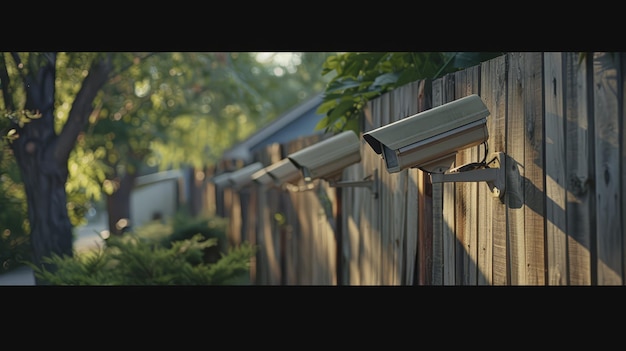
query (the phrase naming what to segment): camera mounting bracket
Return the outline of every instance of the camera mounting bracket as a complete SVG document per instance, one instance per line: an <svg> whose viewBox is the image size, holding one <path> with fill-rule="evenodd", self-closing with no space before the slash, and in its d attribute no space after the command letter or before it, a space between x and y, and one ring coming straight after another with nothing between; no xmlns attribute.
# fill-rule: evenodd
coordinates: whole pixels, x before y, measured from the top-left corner
<svg viewBox="0 0 626 351"><path fill-rule="evenodd" d="M476 182L485 181L492 193L492 197L503 198L506 187L506 180L505 175L506 171L505 162L505 155L502 151L492 154L491 160L486 163L486 168L474 169L466 169L469 164L461 166L445 172L443 168L441 172L430 172L432 183L455 182Z"/></svg>
<svg viewBox="0 0 626 351"><path fill-rule="evenodd" d="M333 180L329 181L329 186L334 187L365 187L369 188L374 198L378 198L378 169L374 169L373 174L366 177L360 181L339 181Z"/></svg>

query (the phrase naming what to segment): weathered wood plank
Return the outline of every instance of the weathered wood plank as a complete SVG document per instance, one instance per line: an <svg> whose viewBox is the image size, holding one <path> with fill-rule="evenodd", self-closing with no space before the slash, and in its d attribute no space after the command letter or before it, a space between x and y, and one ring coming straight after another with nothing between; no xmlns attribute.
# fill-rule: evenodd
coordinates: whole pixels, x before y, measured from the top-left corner
<svg viewBox="0 0 626 351"><path fill-rule="evenodd" d="M229 217L228 236L228 242L230 247L236 247L240 245L242 240L241 236L242 232L242 216L241 209L240 192L230 189L226 190L231 194L231 212Z"/></svg>
<svg viewBox="0 0 626 351"><path fill-rule="evenodd" d="M490 153L506 151L507 123L507 113L506 98L508 90L507 80L508 72L508 56L505 55L481 64L481 97L490 111L488 122L489 137L488 144ZM484 257L480 264L486 284L499 285L509 285L509 276L507 268L507 211L505 203L495 198L484 198L486 205L479 208L484 209L486 232L491 232L491 244L488 237L484 242ZM509 190L505 188L505 194Z"/></svg>
<svg viewBox="0 0 626 351"><path fill-rule="evenodd" d="M544 53L545 121L545 154L546 162L545 166L546 180L546 220L547 260L548 285L568 285L568 280L566 214L566 188L565 127L563 55L558 52Z"/></svg>
<svg viewBox="0 0 626 351"><path fill-rule="evenodd" d="M566 156L568 189L566 194L566 210L568 243L569 279L568 285L591 285L591 234L595 227L592 215L592 209L594 197L590 187L593 170L592 151L590 127L593 128L588 97L592 85L588 78L588 73L592 60L586 58L580 65L578 53L564 53L566 72L566 115L567 119L566 136Z"/></svg>
<svg viewBox="0 0 626 351"><path fill-rule="evenodd" d="M301 285L317 285L316 267L317 265L315 254L316 252L315 239L311 230L316 222L316 214L307 206L308 202L303 199L308 193L292 193L291 197L293 204L294 214L296 218L297 227L291 227L297 230L299 254L298 260L300 272L305 279L301 280ZM318 188L320 180L314 180ZM299 184L304 186L304 183Z"/></svg>
<svg viewBox="0 0 626 351"><path fill-rule="evenodd" d="M593 67L594 85L593 83L595 146L595 165L597 220L596 230L597 236L598 272L598 285L623 285L622 250L623 231L622 233L620 215L621 196L620 189L619 120L618 71L617 58L609 53L594 53L593 57L594 63Z"/></svg>
<svg viewBox="0 0 626 351"><path fill-rule="evenodd" d="M354 241L352 247L359 252L357 256L353 258L353 264L357 267L356 272L352 269L350 273L358 273L358 277L351 277L351 283L361 285L368 285L367 277L369 266L368 262L369 256L369 249L368 245L371 240L372 232L372 223L377 220L374 208L380 200L380 189L383 185L379 179L379 197L374 201L362 201L359 206L358 217L354 217L356 222L354 225L359 239ZM364 109L363 128L363 133L376 128L379 126L379 114L374 109L378 107L377 98L368 103ZM361 147L363 170L372 170L378 168L380 174L380 167L382 164L379 156L369 147Z"/></svg>
<svg viewBox="0 0 626 351"><path fill-rule="evenodd" d="M416 272L418 285L432 285L433 230L432 226L433 222L432 209L432 185L430 181L430 177L421 170L416 170L418 185L417 212L418 216L417 259L417 270ZM431 108L432 104L432 81L422 79L418 96L418 113Z"/></svg>
<svg viewBox="0 0 626 351"><path fill-rule="evenodd" d="M281 211L280 205L282 194L280 190L275 188L268 188L259 195L261 205L259 207L260 212L259 217L261 231L258 235L260 245L258 257L262 264L263 280L266 285L281 285L281 262L279 234L276 224L274 214ZM280 144L276 143L267 147L267 166L282 159Z"/></svg>
<svg viewBox="0 0 626 351"><path fill-rule="evenodd" d="M456 184L457 198L456 202L457 210L457 228L461 233L463 250L462 275L462 285L477 285L478 236L478 182L461 182ZM478 65L466 69L455 74L455 100L472 94L479 94L480 90L480 66ZM481 146L475 146L464 150L460 150L457 156L457 165L481 161L483 157L478 155L478 151Z"/></svg>
<svg viewBox="0 0 626 351"><path fill-rule="evenodd" d="M419 192L418 190L419 178L417 169L412 169L408 171L406 199L407 214L406 233L404 248L405 254L404 266L405 268L401 283L403 285L416 285L416 266L418 251L419 219L418 213L420 210L418 206Z"/></svg>
<svg viewBox="0 0 626 351"><path fill-rule="evenodd" d="M436 183L432 185L432 226L433 230L432 245L432 285L442 285L448 283L444 276L445 262L443 224L443 183ZM443 78L432 81L432 107L443 105ZM430 174L424 175L430 179Z"/></svg>
<svg viewBox="0 0 626 351"><path fill-rule="evenodd" d="M392 194L392 207L389 212L391 227L389 241L385 250L389 256L387 260L392 266L385 275L389 278L387 284L392 285L399 285L403 283L405 277L406 263L407 222L410 216L407 205L408 175L409 170L407 169L390 176L390 188L393 189ZM392 102L392 113L391 117L392 121L397 121L407 117L415 113L417 102L416 82L396 89L391 94Z"/></svg>
<svg viewBox="0 0 626 351"><path fill-rule="evenodd" d="M257 245L256 229L258 225L258 187L254 186L250 190L250 200L249 204L248 211L250 218L249 225L247 228L247 236L246 241L251 245L256 247ZM250 259L249 275L250 281L254 285L256 282L256 264L256 255Z"/></svg>
<svg viewBox="0 0 626 351"><path fill-rule="evenodd" d="M525 91L524 96L525 143L524 148L525 181L524 185L526 209L525 214L525 231L526 274L525 285L545 285L546 274L545 259L545 201L544 168L543 103L543 54L539 53L526 53L523 66Z"/></svg>
<svg viewBox="0 0 626 351"><path fill-rule="evenodd" d="M455 268L456 272L455 281L455 285L470 285L468 265L471 248L470 249L472 239L470 210L471 206L471 183L467 182L452 183L455 194L454 203L455 208L454 212L456 244L455 260L456 260ZM460 98L466 96L467 70L464 70L454 73L454 94L448 98L447 103ZM457 151L454 167L458 167L471 161L471 149L465 149ZM446 196L444 193L444 211L446 211ZM446 191L444 184L444 192Z"/></svg>
<svg viewBox="0 0 626 351"><path fill-rule="evenodd" d="M524 96L525 92L524 61L524 53L510 53L508 76L509 87L508 94L506 141L507 167L506 178L507 182L505 195L507 206L508 262L508 269L510 273L510 285L525 285L526 281L525 226L524 216L525 204L525 197L524 184L526 180L525 175L524 153L525 137L525 111Z"/></svg>
<svg viewBox="0 0 626 351"><path fill-rule="evenodd" d="M391 280L393 256L390 249L392 246L393 229L394 217L399 214L395 212L394 203L394 197L397 174L391 174L385 171L381 176L386 191L381 196L382 205L380 218L381 224L379 253L380 257L378 273L379 280L376 284L383 285L389 285ZM399 119L395 114L394 95L394 91L385 94L381 97L382 109L381 122L383 126Z"/></svg>
<svg viewBox="0 0 626 351"><path fill-rule="evenodd" d="M462 282L463 271L462 266L464 253L462 241L462 232L458 231L456 218L458 215L456 205L458 193L455 191L459 183L448 182L443 184L442 188L443 194L443 233L444 255L444 285L460 285ZM442 104L448 103L455 100L455 82L456 74L449 74L443 77L443 85ZM455 162L449 166L454 167L459 164Z"/></svg>
<svg viewBox="0 0 626 351"><path fill-rule="evenodd" d="M353 255L355 254L352 240L359 240L353 236L355 216L359 216L355 211L359 207L355 202L355 193L354 189L343 189L338 200L341 205L337 207L339 211L337 225L340 226L340 232L342 236L340 247L340 257L342 269L338 277L338 285L351 285ZM355 180L354 175L362 167L350 167L344 172L345 176Z"/></svg>
<svg viewBox="0 0 626 351"><path fill-rule="evenodd" d="M617 83L620 88L621 94L619 97L619 111L621 111L619 118L622 122L621 127L619 131L621 144L620 150L621 178L619 181L621 185L622 193L620 194L621 206L621 222L620 235L622 239L622 256L626 255L626 189L626 118L626 113L625 109L626 93L625 85L626 79L626 56L623 51L616 54L619 59L619 72L622 74L618 77L618 81ZM623 285L626 278L626 259L622 258L622 283Z"/></svg>
<svg viewBox="0 0 626 351"><path fill-rule="evenodd" d="M337 256L338 244L336 239L335 226L335 218L333 212L333 204L337 204L336 195L336 189L329 187L328 182L322 180L319 192L309 199L312 207L315 207L317 215L317 224L316 222L317 233L313 231L313 235L320 234L319 237L314 235L314 238L319 239L319 248L321 265L318 273L320 285L337 285Z"/></svg>
<svg viewBox="0 0 626 351"><path fill-rule="evenodd" d="M377 201L365 202L363 207L364 209L360 228L362 237L361 258L361 279L362 285L380 285L381 283L381 226L382 220L381 215L384 204L384 196L389 190L386 185L385 170L382 159L370 148L366 151L364 151L362 163L365 170L379 169L379 196ZM384 122L385 114L385 101L382 96L369 103L367 113L371 113L371 117L365 117L370 119L372 124L372 129L379 128Z"/></svg>
<svg viewBox="0 0 626 351"><path fill-rule="evenodd" d="M398 198L402 202L405 209L404 213L405 219L403 225L403 229L399 244L399 251L401 255L399 262L400 268L398 285L413 285L418 231L417 230L417 174L415 169L409 169L406 171L405 186L402 192ZM403 114L407 116L413 115L419 111L419 96L422 83L418 81L406 85L404 88L405 92L404 96L406 108Z"/></svg>
<svg viewBox="0 0 626 351"><path fill-rule="evenodd" d="M283 214L285 221L278 222L278 231L280 247L282 283L289 285L313 285L313 279L312 254L313 250L310 235L302 229L311 227L307 219L304 223L300 221L299 212L304 210L301 201L302 194L298 192L287 191L283 191L281 195L281 205L282 213L279 213L279 219ZM288 155L294 152L310 145L311 141L305 138L301 138L285 144L284 156ZM304 183L301 179L299 185L303 187Z"/></svg>
<svg viewBox="0 0 626 351"><path fill-rule="evenodd" d="M406 221L407 217L406 208L406 186L408 169L389 176L390 196L391 194L390 202L391 206L388 210L389 222L390 227L388 240L383 249L387 256L383 261L388 263L389 267L385 270L386 285L399 285L401 280L403 263L404 259L402 250L402 246L406 232ZM408 86L404 86L392 91L390 95L391 99L391 109L390 113L391 121L397 121L409 116L410 101L409 96L411 92Z"/></svg>
<svg viewBox="0 0 626 351"><path fill-rule="evenodd" d="M432 185L429 174L417 169L418 183L418 223L419 227L418 240L418 255L417 253L418 264L417 273L418 285L432 285L433 261L433 200Z"/></svg>

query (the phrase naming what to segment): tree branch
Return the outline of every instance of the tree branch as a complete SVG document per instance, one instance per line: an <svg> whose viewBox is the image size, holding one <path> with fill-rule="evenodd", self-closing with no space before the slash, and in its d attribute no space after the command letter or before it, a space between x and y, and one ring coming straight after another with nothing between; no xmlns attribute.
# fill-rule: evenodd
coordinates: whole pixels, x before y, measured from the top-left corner
<svg viewBox="0 0 626 351"><path fill-rule="evenodd" d="M4 54L1 54L0 61L1 64L0 69L0 87L2 90L2 95L4 100L4 104L5 108L9 111L13 111L15 110L13 102L13 98L10 83L10 81L6 65L6 62L4 58Z"/></svg>
<svg viewBox="0 0 626 351"><path fill-rule="evenodd" d="M88 122L89 117L93 110L93 103L95 98L105 83L106 83L113 68L112 60L110 54L93 62L89 73L83 81L81 88L77 94L71 109L69 113L67 121L59 135L58 141L54 156L57 161L62 162L66 162L80 132L84 130Z"/></svg>

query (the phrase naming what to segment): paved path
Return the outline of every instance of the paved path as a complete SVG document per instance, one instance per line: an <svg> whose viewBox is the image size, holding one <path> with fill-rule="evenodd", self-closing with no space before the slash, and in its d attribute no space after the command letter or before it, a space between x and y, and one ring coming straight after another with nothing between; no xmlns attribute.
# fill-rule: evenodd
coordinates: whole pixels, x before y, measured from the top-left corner
<svg viewBox="0 0 626 351"><path fill-rule="evenodd" d="M31 268L27 266L23 266L14 269L6 273L0 274L0 286L35 286L35 281L34 274Z"/></svg>

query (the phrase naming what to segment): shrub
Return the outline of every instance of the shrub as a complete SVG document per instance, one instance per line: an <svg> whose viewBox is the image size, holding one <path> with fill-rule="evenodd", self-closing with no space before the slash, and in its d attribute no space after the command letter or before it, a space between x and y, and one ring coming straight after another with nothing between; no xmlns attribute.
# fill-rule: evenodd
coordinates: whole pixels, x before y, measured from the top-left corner
<svg viewBox="0 0 626 351"><path fill-rule="evenodd" d="M0 273L8 271L22 265L22 261L30 259L32 252L29 233L30 231L27 216L27 210L23 185L15 180L17 176L11 173L15 172L3 172L4 166L0 164Z"/></svg>
<svg viewBox="0 0 626 351"><path fill-rule="evenodd" d="M227 220L220 217L206 217L202 216L194 217L188 214L184 211L179 211L170 220L165 223L157 220L145 224L136 230L137 234L141 237L156 240L164 247L170 248L173 242L189 239L200 233L204 238L211 239L216 239L216 244L203 248L204 260L209 263L216 263L222 253L226 248L226 234Z"/></svg>
<svg viewBox="0 0 626 351"><path fill-rule="evenodd" d="M214 262L208 262L205 257L205 249L218 246L219 238L205 238L202 234L197 233L188 238L171 240L181 234L175 231L165 236L168 226L164 224L152 223L147 226L121 236L113 236L107 239L105 247L95 250L77 254L73 257L52 256L45 259L45 263L51 263L55 268L54 272L29 264L34 271L37 278L51 285L236 285L245 284L248 280L249 264L256 251L255 247L247 243L220 253L220 257Z"/></svg>

